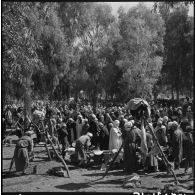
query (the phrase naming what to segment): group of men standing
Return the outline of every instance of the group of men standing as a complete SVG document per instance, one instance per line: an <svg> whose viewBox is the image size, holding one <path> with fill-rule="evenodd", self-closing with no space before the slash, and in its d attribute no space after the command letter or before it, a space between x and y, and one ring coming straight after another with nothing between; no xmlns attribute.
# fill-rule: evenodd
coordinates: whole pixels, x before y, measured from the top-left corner
<svg viewBox="0 0 195 195"><path fill-rule="evenodd" d="M105 108L100 106L97 110L96 114L92 112L92 107L88 106L81 106L80 109L68 109L67 106L63 106L55 107L55 111L53 114L49 106L42 106L33 108L32 120L33 124L28 127L32 127L35 123L34 129L37 135L37 142L41 142L40 121L43 127L49 134L53 140L58 139L62 147L62 155L65 159L67 149L75 144L75 153L77 157L78 165L83 165L87 163L87 157L86 152L88 147L93 146L102 150L118 151L124 141L123 149L116 160L117 163L122 163L124 171L131 173L136 172L139 168L138 158L137 153L141 147L142 133L142 129L140 121L136 121L132 116L124 107L114 107ZM191 164L193 168L193 129L191 121L183 114L179 121L166 115L162 116L156 110L149 121L157 137L159 144L168 151L169 160L174 162L175 169L179 169L183 159L185 158L185 173ZM147 154L142 162L146 172L147 171L159 171L158 165L161 158L159 151L155 151L156 147L156 143L150 131L150 127L146 124L143 125L146 131ZM17 165L17 159L27 159L27 153L31 152L33 148L29 138L31 136L28 130L26 134L20 138L16 146L15 153L15 162ZM25 165L22 166L24 170L28 161ZM16 167L17 170L21 170L21 168Z"/></svg>

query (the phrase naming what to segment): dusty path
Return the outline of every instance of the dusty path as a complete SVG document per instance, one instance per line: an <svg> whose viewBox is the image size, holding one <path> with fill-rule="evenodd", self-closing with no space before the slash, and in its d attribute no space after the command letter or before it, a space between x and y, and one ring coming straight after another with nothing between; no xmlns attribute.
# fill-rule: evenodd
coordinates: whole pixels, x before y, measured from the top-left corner
<svg viewBox="0 0 195 195"><path fill-rule="evenodd" d="M27 170L28 175L20 176L8 176L7 172L9 168L10 163L13 153L15 145L13 144L10 146L2 146L3 153L2 166L3 173L2 171L2 191L5 192L160 192L165 184L173 183L174 179L171 175L167 176L165 172L153 173L146 175L140 175L141 179L141 185L139 188L131 189L125 189L122 187L123 181L126 176L122 170L114 170L109 172L105 178L94 183L90 183L90 181L96 180L101 177L104 172L94 168L95 169L90 170L84 169L79 169L72 165L68 165L71 174L71 178L67 178L54 176L51 176L46 173L50 168L63 166L60 162L54 161L47 161L47 155L44 147L35 147L35 153L36 157ZM193 180L187 181L188 176L191 172L191 168L188 174L184 176L184 168L176 172L179 181L182 185L186 186L186 189L193 185ZM34 165L38 165L38 170L37 174L32 174L33 168ZM14 165L12 171L14 171Z"/></svg>

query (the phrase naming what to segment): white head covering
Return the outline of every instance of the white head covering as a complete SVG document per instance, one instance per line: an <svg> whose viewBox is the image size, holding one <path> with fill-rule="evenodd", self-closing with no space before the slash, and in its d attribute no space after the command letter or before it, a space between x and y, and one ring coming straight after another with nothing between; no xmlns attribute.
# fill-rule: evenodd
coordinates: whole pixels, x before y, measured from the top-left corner
<svg viewBox="0 0 195 195"><path fill-rule="evenodd" d="M66 127L66 123L62 123L61 126L62 127Z"/></svg>
<svg viewBox="0 0 195 195"><path fill-rule="evenodd" d="M126 124L128 121L128 120L124 118L123 120Z"/></svg>
<svg viewBox="0 0 195 195"><path fill-rule="evenodd" d="M131 122L126 122L124 126L126 131L130 131L133 125Z"/></svg>
<svg viewBox="0 0 195 195"><path fill-rule="evenodd" d="M168 120L168 116L164 116L163 118L163 122L165 122L165 124Z"/></svg>
<svg viewBox="0 0 195 195"><path fill-rule="evenodd" d="M162 117L161 119L160 117L157 122L157 124L161 125L163 121Z"/></svg>
<svg viewBox="0 0 195 195"><path fill-rule="evenodd" d="M136 122L134 120L130 120L130 121L132 124L132 125Z"/></svg>
<svg viewBox="0 0 195 195"><path fill-rule="evenodd" d="M88 122L88 119L84 119L84 122Z"/></svg>
<svg viewBox="0 0 195 195"><path fill-rule="evenodd" d="M79 114L77 117L78 118L82 118L82 115Z"/></svg>
<svg viewBox="0 0 195 195"><path fill-rule="evenodd" d="M173 121L172 126L173 127L177 128L179 125L176 121Z"/></svg>
<svg viewBox="0 0 195 195"><path fill-rule="evenodd" d="M90 138L93 137L93 134L89 132L87 134Z"/></svg>
<svg viewBox="0 0 195 195"><path fill-rule="evenodd" d="M120 123L119 120L115 120L114 123L114 127L117 128L118 128Z"/></svg>
<svg viewBox="0 0 195 195"><path fill-rule="evenodd" d="M168 122L168 129L170 129L173 123L174 122Z"/></svg>
<svg viewBox="0 0 195 195"><path fill-rule="evenodd" d="M26 134L24 135L30 136L34 133L32 131L28 131L24 133Z"/></svg>

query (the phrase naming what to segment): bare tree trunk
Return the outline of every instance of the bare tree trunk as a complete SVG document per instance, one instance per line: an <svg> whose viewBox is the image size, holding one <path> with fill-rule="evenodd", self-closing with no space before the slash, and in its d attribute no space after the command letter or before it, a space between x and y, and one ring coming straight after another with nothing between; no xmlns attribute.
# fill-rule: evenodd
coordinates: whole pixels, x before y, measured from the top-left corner
<svg viewBox="0 0 195 195"><path fill-rule="evenodd" d="M96 86L92 94L92 100L93 112L96 114L97 100L97 91Z"/></svg>
<svg viewBox="0 0 195 195"><path fill-rule="evenodd" d="M174 91L173 86L171 90L172 94L172 100L174 100Z"/></svg>
<svg viewBox="0 0 195 195"><path fill-rule="evenodd" d="M26 80L25 84L25 88L24 103L24 129L27 129L28 125L28 119L27 114L28 112L31 118L31 100L32 102L31 97L31 92L30 85L31 79L31 75L28 75L30 76L25 79Z"/></svg>
<svg viewBox="0 0 195 195"><path fill-rule="evenodd" d="M176 86L176 96L178 102L179 100L179 88L180 87Z"/></svg>

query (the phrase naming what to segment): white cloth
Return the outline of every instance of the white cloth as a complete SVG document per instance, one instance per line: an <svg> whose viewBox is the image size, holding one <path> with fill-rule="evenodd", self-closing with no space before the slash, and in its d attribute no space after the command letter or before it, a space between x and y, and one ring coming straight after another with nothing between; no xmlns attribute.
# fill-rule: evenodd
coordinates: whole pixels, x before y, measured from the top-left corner
<svg viewBox="0 0 195 195"><path fill-rule="evenodd" d="M76 122L76 126L77 140L81 135L81 134L83 126L83 118L81 123L80 124L78 118Z"/></svg>
<svg viewBox="0 0 195 195"><path fill-rule="evenodd" d="M119 149L122 144L122 139L121 135L122 135L119 129L114 127L113 128L112 127L110 131L109 144L109 150L111 150L115 149L119 150Z"/></svg>
<svg viewBox="0 0 195 195"><path fill-rule="evenodd" d="M39 120L43 120L45 116L44 112L37 110L35 110L32 115L32 121L36 124L38 124Z"/></svg>
<svg viewBox="0 0 195 195"><path fill-rule="evenodd" d="M112 127L110 131L109 144L109 150L114 150L118 151L120 148L122 144L122 139L121 135L122 135L119 129L120 128L113 127L113 129ZM123 160L123 150L121 150L121 151L118 155L115 161L116 162L118 162L119 163L122 158ZM115 153L113 154L109 157L114 158L115 154Z"/></svg>
<svg viewBox="0 0 195 195"><path fill-rule="evenodd" d="M146 131L144 127L144 123L142 120L141 129L141 150L144 155L147 155L148 151L146 139Z"/></svg>

